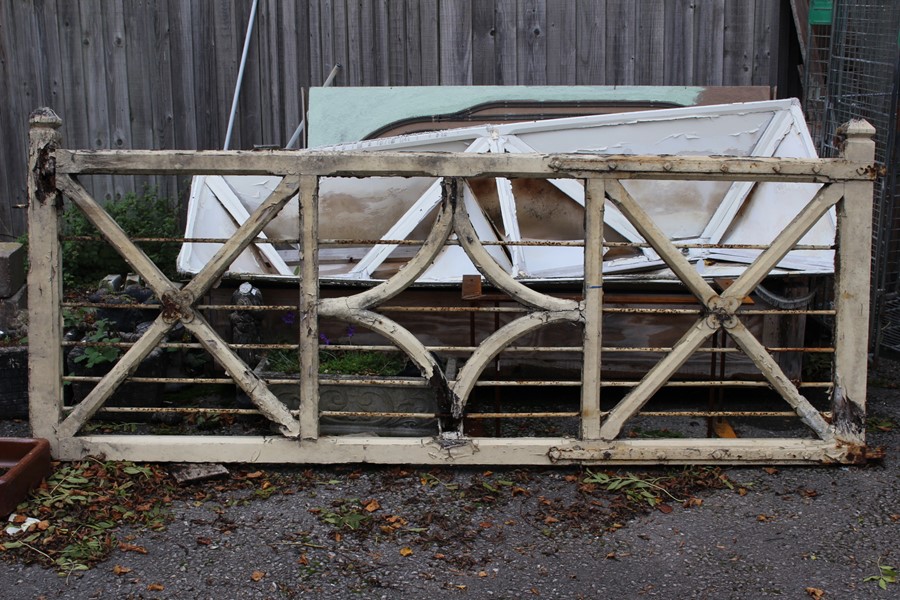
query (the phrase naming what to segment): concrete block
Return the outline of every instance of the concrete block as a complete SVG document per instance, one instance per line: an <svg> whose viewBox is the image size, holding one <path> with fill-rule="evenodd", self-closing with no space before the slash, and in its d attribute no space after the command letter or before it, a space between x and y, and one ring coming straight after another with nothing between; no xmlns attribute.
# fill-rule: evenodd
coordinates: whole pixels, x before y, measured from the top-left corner
<svg viewBox="0 0 900 600"><path fill-rule="evenodd" d="M17 321L20 311L27 311L27 286L21 285L19 289L9 297L5 298L0 298L0 330L9 331L17 328Z"/></svg>
<svg viewBox="0 0 900 600"><path fill-rule="evenodd" d="M25 252L24 248L21 244L13 242L2 242L0 245L0 298L9 298L19 291L25 281Z"/></svg>

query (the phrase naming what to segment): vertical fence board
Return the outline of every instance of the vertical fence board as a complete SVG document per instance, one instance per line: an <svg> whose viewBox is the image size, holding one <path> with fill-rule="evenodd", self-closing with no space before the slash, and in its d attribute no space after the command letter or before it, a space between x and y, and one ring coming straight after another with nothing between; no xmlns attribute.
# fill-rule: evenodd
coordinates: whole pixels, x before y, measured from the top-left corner
<svg viewBox="0 0 900 600"><path fill-rule="evenodd" d="M778 0L756 0L754 19L753 59L752 80L752 85L775 85L777 81L778 66L777 62L779 37L778 32L778 25L779 5Z"/></svg>
<svg viewBox="0 0 900 600"><path fill-rule="evenodd" d="M479 2L475 2L472 8L473 23L472 28L473 80L474 85L495 85L497 81L497 70L495 66L498 55L495 49L495 41L497 33L495 21L495 0L484 0Z"/></svg>
<svg viewBox="0 0 900 600"><path fill-rule="evenodd" d="M547 70L546 33L546 3L542 0L520 0L517 10L517 20L519 33L518 38L517 58L518 80L522 85L546 85Z"/></svg>
<svg viewBox="0 0 900 600"><path fill-rule="evenodd" d="M473 83L472 48L472 0L442 0L439 5L440 53L439 59L440 85L469 85Z"/></svg>
<svg viewBox="0 0 900 600"><path fill-rule="evenodd" d="M422 79L420 85L440 85L440 41L438 0L420 0L418 4L419 10L419 32L421 44Z"/></svg>
<svg viewBox="0 0 900 600"><path fill-rule="evenodd" d="M576 81L577 59L576 37L572 34L576 29L576 15L575 4L571 2L550 2L546 6L547 17L546 21L547 41L547 85L570 85Z"/></svg>
<svg viewBox="0 0 900 600"><path fill-rule="evenodd" d="M735 85L750 85L752 80L753 42L752 34L754 27L754 15L752 3L741 0L726 0L725 11L726 28L724 32L723 67L723 80Z"/></svg>
<svg viewBox="0 0 900 600"><path fill-rule="evenodd" d="M374 21L375 63L374 61L376 77L374 85L383 86L390 86L390 65L389 22L389 11L388 0L376 0L374 10Z"/></svg>
<svg viewBox="0 0 900 600"><path fill-rule="evenodd" d="M605 0L600 1L586 0L578 0L576 7L577 12L576 27L577 68L576 73L576 85L601 85L606 83L606 66L605 55L606 39L605 18L606 4Z"/></svg>
<svg viewBox="0 0 900 600"><path fill-rule="evenodd" d="M606 53L607 69L607 83L614 85L634 85L635 65L635 28L636 20L635 3L628 0L609 0L607 4L607 17L606 22L607 34L607 49Z"/></svg>
<svg viewBox="0 0 900 600"><path fill-rule="evenodd" d="M665 44L665 0L644 0L637 15L636 30L637 39L636 48L635 73L634 79L636 85L652 85L665 80L665 67L666 61L661 59L665 54L666 49Z"/></svg>
<svg viewBox="0 0 900 600"><path fill-rule="evenodd" d="M402 86L407 85L407 48L406 21L407 17L405 0L390 0L388 7L388 78L391 86Z"/></svg>
<svg viewBox="0 0 900 600"><path fill-rule="evenodd" d="M722 85L723 79L723 63L725 16L725 0L707 0L696 4L695 16L695 37L694 46L697 50L695 57L695 83L699 85Z"/></svg>

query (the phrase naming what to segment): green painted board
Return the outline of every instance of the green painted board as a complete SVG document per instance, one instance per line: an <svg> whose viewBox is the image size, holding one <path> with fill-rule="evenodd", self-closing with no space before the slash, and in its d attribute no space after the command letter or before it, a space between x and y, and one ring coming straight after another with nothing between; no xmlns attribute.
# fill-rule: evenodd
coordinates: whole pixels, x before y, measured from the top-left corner
<svg viewBox="0 0 900 600"><path fill-rule="evenodd" d="M310 90L309 126L308 143L309 148L363 140L372 132L397 121L411 118L458 112L487 102L510 101L560 102L565 101L653 102L663 102L684 106L693 105L706 87L645 86L434 86L429 87L317 87Z"/></svg>

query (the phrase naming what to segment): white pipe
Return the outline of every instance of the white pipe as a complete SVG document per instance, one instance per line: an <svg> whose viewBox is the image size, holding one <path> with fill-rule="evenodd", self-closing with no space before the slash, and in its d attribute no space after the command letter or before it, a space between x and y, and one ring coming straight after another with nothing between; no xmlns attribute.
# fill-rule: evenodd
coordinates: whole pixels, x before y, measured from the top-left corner
<svg viewBox="0 0 900 600"><path fill-rule="evenodd" d="M224 146L223 150L228 150L230 146L233 129L244 72L248 54L251 36L253 31L258 4L258 0L254 0L246 33L244 43L241 60L230 113Z"/></svg>

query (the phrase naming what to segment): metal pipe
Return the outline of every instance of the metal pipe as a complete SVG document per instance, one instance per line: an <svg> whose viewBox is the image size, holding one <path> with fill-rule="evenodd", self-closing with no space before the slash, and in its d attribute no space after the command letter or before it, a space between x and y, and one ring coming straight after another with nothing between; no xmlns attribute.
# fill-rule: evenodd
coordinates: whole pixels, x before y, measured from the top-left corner
<svg viewBox="0 0 900 600"><path fill-rule="evenodd" d="M231 108L223 150L228 150L230 146L235 118L248 54L252 32L254 27L258 4L258 0L254 0L246 33L244 43L241 60Z"/></svg>
<svg viewBox="0 0 900 600"><path fill-rule="evenodd" d="M305 108L303 108L304 115L302 117L300 122L285 147L286 149L290 149L294 147L299 139L300 135L304 132L306 123L305 118ZM330 87L338 72L342 67L341 63L336 63L333 67L322 87ZM301 90L301 101L303 98Z"/></svg>

